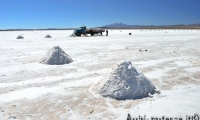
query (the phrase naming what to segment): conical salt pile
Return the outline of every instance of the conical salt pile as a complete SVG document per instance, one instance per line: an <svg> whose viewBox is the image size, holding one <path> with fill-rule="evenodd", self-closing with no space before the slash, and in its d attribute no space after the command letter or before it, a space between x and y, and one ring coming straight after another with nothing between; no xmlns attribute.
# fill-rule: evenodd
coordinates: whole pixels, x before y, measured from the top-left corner
<svg viewBox="0 0 200 120"><path fill-rule="evenodd" d="M54 47L48 51L46 55L44 56L40 62L41 63L51 65L58 65L67 64L73 61L71 57L64 52L59 46L56 46Z"/></svg>
<svg viewBox="0 0 200 120"><path fill-rule="evenodd" d="M99 83L93 86L93 89L103 96L108 97L114 98L118 100L133 99L137 99L145 97L147 97L149 93L153 94L154 92L155 87L142 73L138 73L136 69L133 67L131 62L129 61L124 61L126 62L117 63L119 64L113 66L112 70L108 73L106 75Z"/></svg>
<svg viewBox="0 0 200 120"><path fill-rule="evenodd" d="M49 35L46 35L45 38L53 38Z"/></svg>
<svg viewBox="0 0 200 120"><path fill-rule="evenodd" d="M20 35L15 39L23 39L25 38L21 35Z"/></svg>

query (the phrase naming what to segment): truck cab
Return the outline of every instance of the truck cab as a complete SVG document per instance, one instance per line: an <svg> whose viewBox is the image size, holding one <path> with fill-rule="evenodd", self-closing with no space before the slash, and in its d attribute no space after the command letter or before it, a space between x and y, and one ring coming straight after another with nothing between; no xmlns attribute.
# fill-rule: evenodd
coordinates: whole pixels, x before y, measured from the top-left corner
<svg viewBox="0 0 200 120"><path fill-rule="evenodd" d="M74 30L74 34L77 36L82 36L80 35L85 34L86 26L81 26L83 27L79 27L81 28L77 30Z"/></svg>

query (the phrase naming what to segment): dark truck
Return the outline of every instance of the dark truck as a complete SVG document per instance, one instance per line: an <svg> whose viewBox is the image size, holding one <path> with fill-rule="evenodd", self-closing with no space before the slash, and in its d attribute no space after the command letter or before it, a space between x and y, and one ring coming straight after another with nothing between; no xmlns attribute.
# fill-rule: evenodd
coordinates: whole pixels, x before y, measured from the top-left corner
<svg viewBox="0 0 200 120"><path fill-rule="evenodd" d="M76 30L74 30L74 34L77 36L81 36L83 34L84 35L91 34L92 37L94 34L103 34L101 33L106 31L105 30L100 28L86 28L86 26L82 26L84 27L80 27L80 29Z"/></svg>

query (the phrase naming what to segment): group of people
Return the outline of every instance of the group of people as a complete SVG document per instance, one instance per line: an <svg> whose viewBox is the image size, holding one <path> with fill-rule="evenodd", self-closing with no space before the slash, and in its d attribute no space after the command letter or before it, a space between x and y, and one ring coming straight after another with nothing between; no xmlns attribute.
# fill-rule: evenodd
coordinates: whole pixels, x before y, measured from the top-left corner
<svg viewBox="0 0 200 120"><path fill-rule="evenodd" d="M106 30L106 36L108 36L108 30ZM100 30L100 34L102 35L102 30Z"/></svg>

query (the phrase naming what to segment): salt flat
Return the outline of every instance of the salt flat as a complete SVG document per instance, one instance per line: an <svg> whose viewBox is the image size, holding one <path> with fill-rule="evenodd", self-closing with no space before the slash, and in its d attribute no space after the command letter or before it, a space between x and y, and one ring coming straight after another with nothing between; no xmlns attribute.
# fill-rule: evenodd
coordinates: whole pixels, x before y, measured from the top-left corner
<svg viewBox="0 0 200 120"><path fill-rule="evenodd" d="M102 119L113 120L117 119L122 120L127 118L128 113L133 117L143 116L152 117L160 117L164 116L173 117L181 117L185 118L186 115L200 114L200 104L197 104L200 100L200 30L109 30L109 36L79 37L67 37L74 31L68 30L46 31L18 31L0 32L0 116L1 120L14 119L21 119L31 120L46 119L51 120ZM90 88L94 84L101 80L114 64L124 60L128 60L132 62L133 66L151 80L154 84L161 92L161 94L155 94L153 98L149 97L135 100L117 100L106 98L94 93ZM72 63L63 65L48 65L39 63L42 57L54 46L60 46L65 52L71 56L74 61ZM22 35L25 39L16 39L17 35ZM53 38L44 38L48 33ZM132 35L128 35L131 31Z"/></svg>

